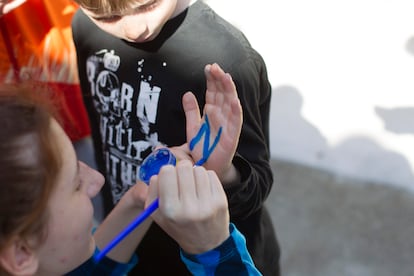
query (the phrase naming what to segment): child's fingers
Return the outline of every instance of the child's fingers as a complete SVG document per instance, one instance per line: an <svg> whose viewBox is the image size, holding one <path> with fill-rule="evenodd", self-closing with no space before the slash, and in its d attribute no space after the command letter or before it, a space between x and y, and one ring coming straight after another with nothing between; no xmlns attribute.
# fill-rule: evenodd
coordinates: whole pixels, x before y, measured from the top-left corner
<svg viewBox="0 0 414 276"><path fill-rule="evenodd" d="M200 120L200 113L198 103L195 96L192 92L188 91L183 95L182 102L183 107L185 114L186 112L186 117L187 119Z"/></svg>
<svg viewBox="0 0 414 276"><path fill-rule="evenodd" d="M236 87L231 75L228 73L226 73L222 78L223 91L227 92L225 93L226 97L230 97L231 99L235 97L238 97Z"/></svg>
<svg viewBox="0 0 414 276"><path fill-rule="evenodd" d="M201 118L199 107L196 98L192 92L188 92L186 93L185 93L182 99L182 103L185 114L186 122L186 131L187 137L192 137L196 134L200 124Z"/></svg>
<svg viewBox="0 0 414 276"><path fill-rule="evenodd" d="M210 71L215 88L215 91L219 91L224 92L226 91L226 86L225 86L223 81L225 81L227 77L226 78L226 74L221 68L218 64L214 63L211 67Z"/></svg>
<svg viewBox="0 0 414 276"><path fill-rule="evenodd" d="M207 91L206 92L206 103L211 103L211 104L215 103L216 99L215 99L217 92L217 91L221 91L219 87L217 86L218 84L216 77L213 73L212 71L213 69L213 65L208 64L205 68L206 84Z"/></svg>
<svg viewBox="0 0 414 276"><path fill-rule="evenodd" d="M230 137L237 137L237 141L240 135L243 119L242 108L239 99L234 99L231 104L231 111L230 116L228 116L231 123L227 124L227 130Z"/></svg>

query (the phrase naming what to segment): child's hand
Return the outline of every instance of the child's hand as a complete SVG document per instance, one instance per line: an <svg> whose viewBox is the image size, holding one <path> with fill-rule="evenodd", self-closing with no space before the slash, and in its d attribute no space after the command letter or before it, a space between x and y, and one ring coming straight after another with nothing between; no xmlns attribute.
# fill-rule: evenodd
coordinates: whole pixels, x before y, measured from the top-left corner
<svg viewBox="0 0 414 276"><path fill-rule="evenodd" d="M224 72L217 64L205 66L205 73L207 81L206 101L203 112L203 118L200 117L199 108L195 96L189 92L184 95L183 100L183 106L186 116L187 145L190 145L191 140L198 134L200 129L206 122L206 116L208 117L209 139L209 144L205 145L206 137L202 137L191 151L191 156L195 162L207 157L204 167L210 170L214 170L223 182L232 167L232 160L237 148L243 120L242 110L234 82L229 74ZM222 127L222 132L217 144L209 156L205 156L206 151L204 147L210 148L219 132Z"/></svg>
<svg viewBox="0 0 414 276"><path fill-rule="evenodd" d="M192 161L194 164L194 160L193 160L191 155L191 151L190 151L187 143L184 144L180 146L169 147L168 149L170 150L175 157L178 164L179 161L186 160Z"/></svg>
<svg viewBox="0 0 414 276"><path fill-rule="evenodd" d="M193 167L192 163L187 160L183 160L176 165L176 167L169 165L163 167L158 175L151 178L149 189L147 204L151 203L155 198L159 197L159 208L152 216L155 222L175 240L185 252L192 254L198 254L213 249L219 245L229 237L229 215L227 201L223 188L216 175L213 171L207 171L202 167Z"/></svg>

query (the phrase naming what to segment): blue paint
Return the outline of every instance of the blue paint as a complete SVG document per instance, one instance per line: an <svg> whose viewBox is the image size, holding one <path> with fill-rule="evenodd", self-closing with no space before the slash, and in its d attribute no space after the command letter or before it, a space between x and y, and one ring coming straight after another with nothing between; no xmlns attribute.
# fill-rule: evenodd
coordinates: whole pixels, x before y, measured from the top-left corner
<svg viewBox="0 0 414 276"><path fill-rule="evenodd" d="M145 158L140 167L139 174L139 178L148 185L151 177L158 174L162 166L167 165L171 165L176 166L176 159L175 157L168 148L162 148L157 150L152 153L146 158Z"/></svg>
<svg viewBox="0 0 414 276"><path fill-rule="evenodd" d="M205 122L203 123L195 137L191 140L189 146L190 150L193 150L195 146L199 143L202 137L204 136L203 150L202 157L200 160L195 163L195 165L200 166L206 162L217 145L222 133L222 127L220 127L212 145L209 148L210 144L210 132L211 134L210 126L207 114L205 117Z"/></svg>

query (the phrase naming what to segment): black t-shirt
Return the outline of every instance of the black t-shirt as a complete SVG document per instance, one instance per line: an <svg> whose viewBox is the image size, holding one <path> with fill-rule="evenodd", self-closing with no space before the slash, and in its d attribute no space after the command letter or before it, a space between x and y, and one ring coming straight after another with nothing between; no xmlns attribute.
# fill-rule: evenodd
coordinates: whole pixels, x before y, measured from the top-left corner
<svg viewBox="0 0 414 276"><path fill-rule="evenodd" d="M243 182L225 191L229 200L231 220L246 237L248 248L256 265L264 275L278 275L279 249L271 220L263 205L273 184L273 177L269 162L269 116L271 89L264 61L240 31L220 17L202 1L197 1L181 14L167 22L158 37L153 41L139 44L127 42L112 36L101 30L79 9L72 21L74 42L77 50L80 81L91 124L98 166L105 176L107 182L103 190L106 201L107 211L136 182L141 161L158 145L175 146L186 143L185 116L182 106L182 95L189 90L195 94L202 110L205 100L206 81L203 68L210 63L218 63L225 71L230 73L235 83L243 110L243 125L238 147L233 163L241 174ZM136 269L143 275L184 275L185 267L180 261L178 247L158 226L153 225L137 250L140 261Z"/></svg>

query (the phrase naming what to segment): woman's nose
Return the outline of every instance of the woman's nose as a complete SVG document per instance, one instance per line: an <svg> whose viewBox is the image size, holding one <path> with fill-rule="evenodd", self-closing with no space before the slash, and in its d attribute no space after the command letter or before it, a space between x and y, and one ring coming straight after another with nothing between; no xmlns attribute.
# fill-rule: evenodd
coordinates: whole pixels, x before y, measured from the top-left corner
<svg viewBox="0 0 414 276"><path fill-rule="evenodd" d="M91 198L95 197L101 189L105 181L103 175L97 171L93 169L84 163L80 161L81 179L84 185L85 185L85 189L88 196Z"/></svg>

